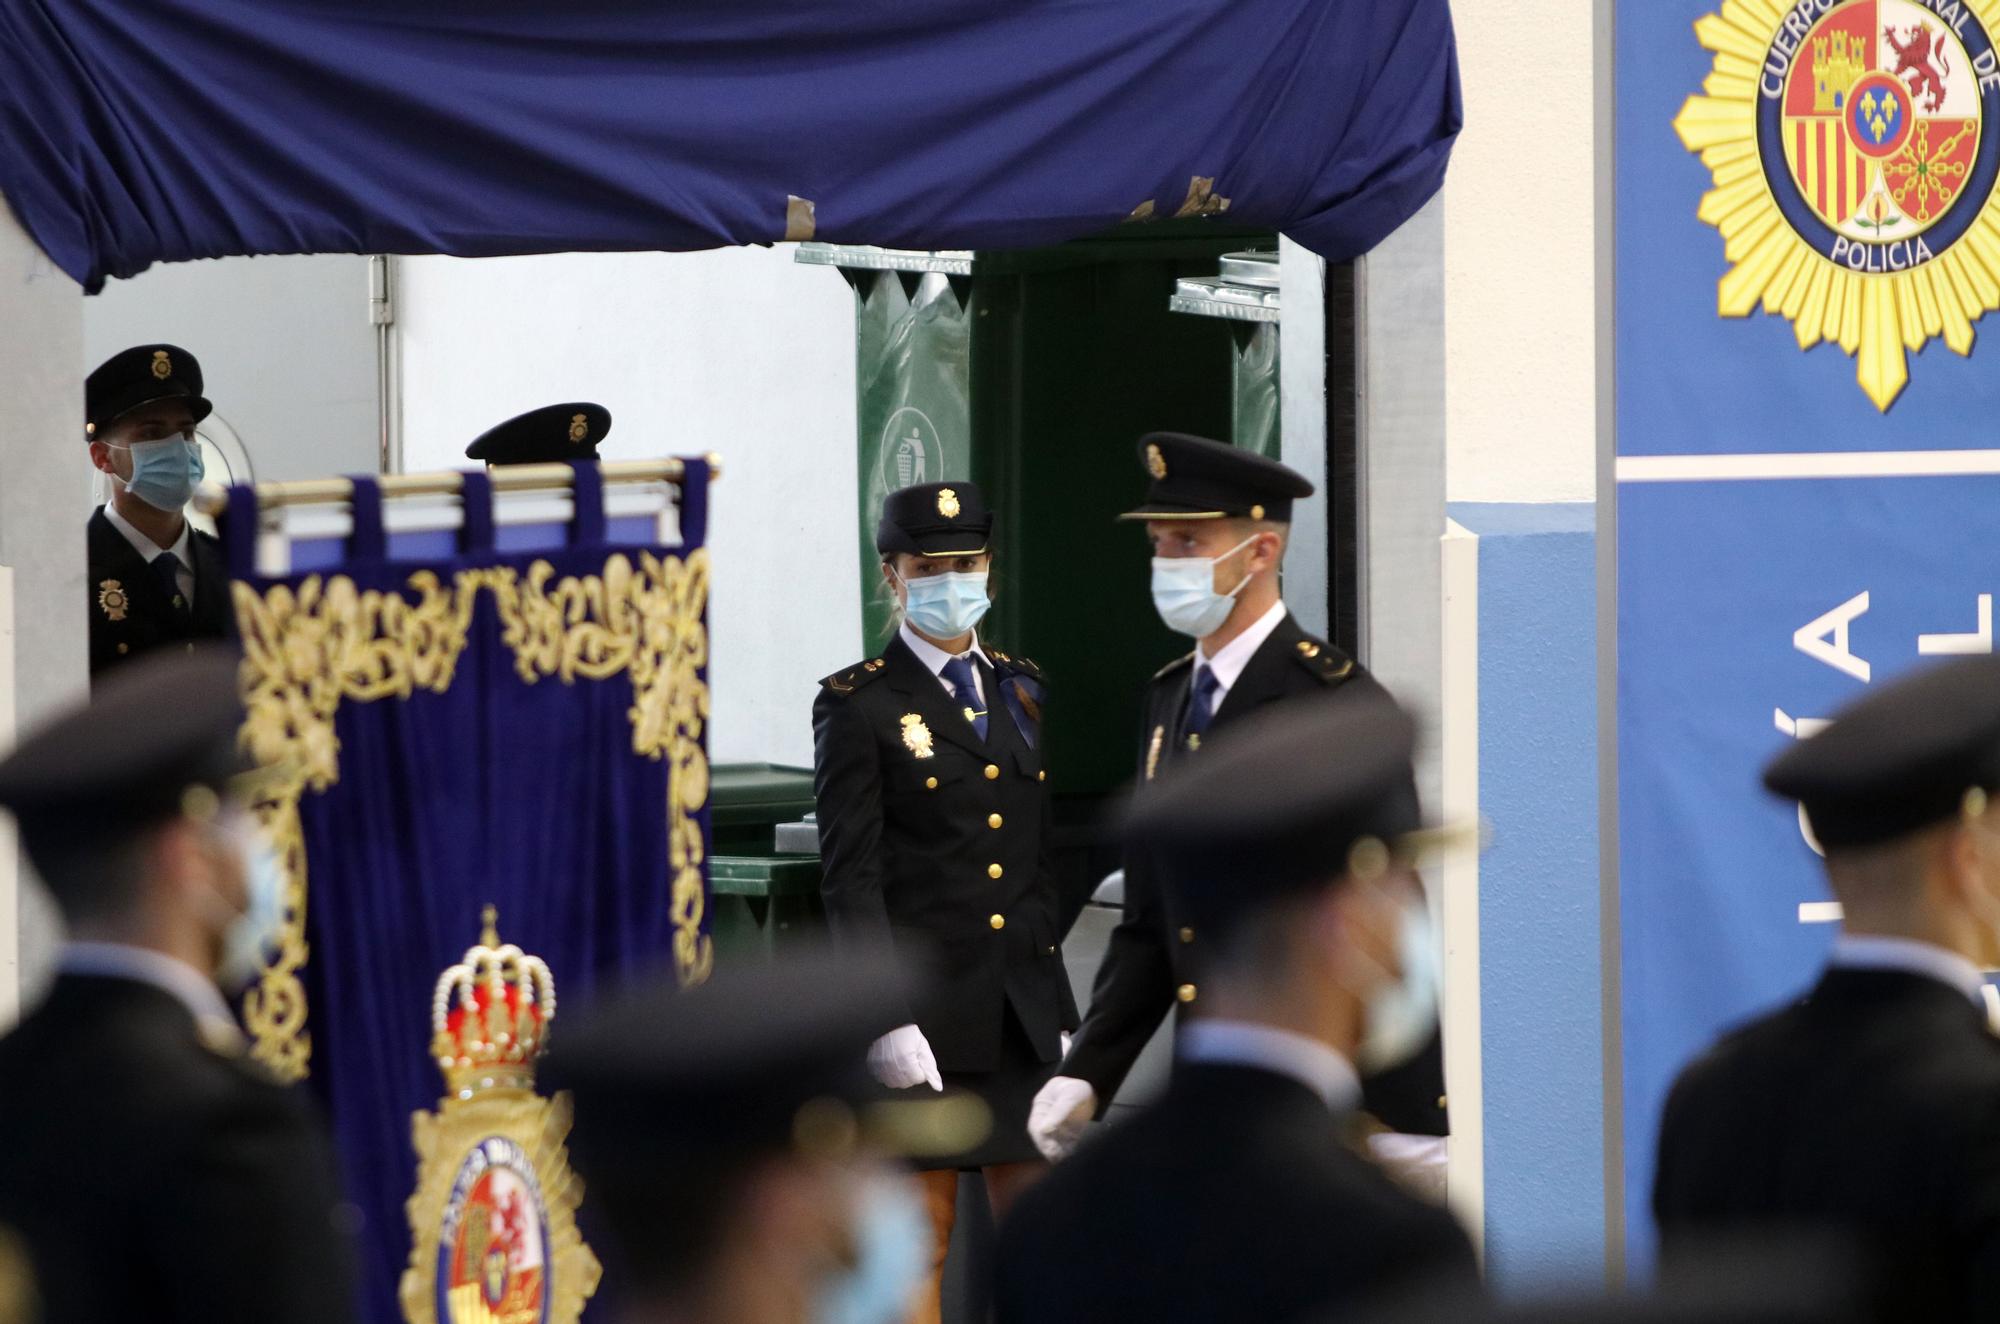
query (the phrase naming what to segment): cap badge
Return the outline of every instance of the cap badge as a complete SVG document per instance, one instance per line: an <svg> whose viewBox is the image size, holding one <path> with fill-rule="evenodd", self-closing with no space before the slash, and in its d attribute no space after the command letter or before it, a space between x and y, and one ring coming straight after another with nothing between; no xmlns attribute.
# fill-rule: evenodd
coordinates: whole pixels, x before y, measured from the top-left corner
<svg viewBox="0 0 2000 1324"><path fill-rule="evenodd" d="M962 507L958 497L952 488L944 488L939 491L937 497L937 508L940 515L947 519L956 519L961 512Z"/></svg>
<svg viewBox="0 0 2000 1324"><path fill-rule="evenodd" d="M165 380L173 376L173 366L168 352L163 350L155 350L152 357L151 372L156 379Z"/></svg>
<svg viewBox="0 0 2000 1324"><path fill-rule="evenodd" d="M907 713L901 718L902 738L905 745L917 759L927 759L933 757L933 736L922 717L915 713Z"/></svg>
<svg viewBox="0 0 2000 1324"><path fill-rule="evenodd" d="M1149 443L1146 448L1145 458L1147 470L1155 481L1163 480L1167 477L1168 469L1163 455L1158 445Z"/></svg>
<svg viewBox="0 0 2000 1324"><path fill-rule="evenodd" d="M116 579L105 579L100 583L97 601L100 609L111 622L120 622L126 619L128 611L129 601L121 582Z"/></svg>
<svg viewBox="0 0 2000 1324"><path fill-rule="evenodd" d="M586 414L579 413L574 415L570 421L568 435L571 443L581 443L586 440L589 434L589 428Z"/></svg>

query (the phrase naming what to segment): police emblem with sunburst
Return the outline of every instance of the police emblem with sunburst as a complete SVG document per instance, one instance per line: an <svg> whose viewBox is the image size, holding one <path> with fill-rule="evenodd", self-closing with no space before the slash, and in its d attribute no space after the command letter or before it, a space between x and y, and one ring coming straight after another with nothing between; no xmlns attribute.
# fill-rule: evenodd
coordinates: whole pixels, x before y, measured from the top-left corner
<svg viewBox="0 0 2000 1324"><path fill-rule="evenodd" d="M1801 350L1832 341L1857 360L1857 381L1878 409L1886 412L1908 382L1908 356L1938 338L1961 356L1972 352L1975 321L2000 305L1999 134L1984 131L1989 118L2000 124L2000 57L1988 32L2000 18L2000 0L1728 0L1694 25L1697 38L1715 57L1702 94L1689 97L1673 124L1683 143L1711 171L1714 187L1701 199L1699 218L1720 230L1731 267L1718 284L1718 312L1723 317L1745 317L1758 307L1791 320Z"/></svg>

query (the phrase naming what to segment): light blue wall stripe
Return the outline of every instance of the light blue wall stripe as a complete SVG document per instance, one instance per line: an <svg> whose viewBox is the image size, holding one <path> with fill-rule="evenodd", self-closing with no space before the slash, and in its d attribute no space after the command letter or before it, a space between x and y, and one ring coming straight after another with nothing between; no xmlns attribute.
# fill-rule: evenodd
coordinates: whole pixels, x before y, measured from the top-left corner
<svg viewBox="0 0 2000 1324"><path fill-rule="evenodd" d="M1601 1283L1604 1263L1603 1057L1599 904L1595 511L1591 503L1452 505L1450 516L1479 538L1479 773L1482 812L1492 824L1492 844L1479 866L1487 1258L1490 1279L1502 1293L1580 1282Z"/></svg>

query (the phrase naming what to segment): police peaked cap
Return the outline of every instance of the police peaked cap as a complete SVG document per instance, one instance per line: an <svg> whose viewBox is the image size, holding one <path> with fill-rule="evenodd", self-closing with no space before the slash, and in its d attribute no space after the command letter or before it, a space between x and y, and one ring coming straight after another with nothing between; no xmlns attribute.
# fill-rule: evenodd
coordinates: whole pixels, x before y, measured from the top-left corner
<svg viewBox="0 0 2000 1324"><path fill-rule="evenodd" d="M979 487L971 481L960 480L916 485L886 494L876 532L876 548L884 557L899 552L929 557L974 554L988 550L993 519Z"/></svg>
<svg viewBox="0 0 2000 1324"><path fill-rule="evenodd" d="M123 415L143 405L166 399L184 399L197 424L212 412L212 404L203 395L203 375L197 358L186 350L172 344L148 344L128 348L106 360L86 377L86 436L94 439L101 429Z"/></svg>
<svg viewBox="0 0 2000 1324"><path fill-rule="evenodd" d="M1949 820L2000 795L2000 656L1990 654L1947 661L1893 681L1840 710L1829 726L1785 750L1764 769L1763 783L1774 794L1801 802L1819 843L1829 851L1882 843Z"/></svg>
<svg viewBox="0 0 2000 1324"><path fill-rule="evenodd" d="M562 462L599 459L597 447L611 427L611 414L603 405L587 402L571 402L545 406L516 416L490 428L471 443L465 451L467 458L497 465Z"/></svg>
<svg viewBox="0 0 2000 1324"><path fill-rule="evenodd" d="M1213 440L1185 434L1160 432L1142 436L1138 448L1139 461L1150 482L1141 505L1119 517L1128 520L1162 520L1236 517L1290 523L1293 500L1313 496L1314 485L1291 468L1253 452Z"/></svg>

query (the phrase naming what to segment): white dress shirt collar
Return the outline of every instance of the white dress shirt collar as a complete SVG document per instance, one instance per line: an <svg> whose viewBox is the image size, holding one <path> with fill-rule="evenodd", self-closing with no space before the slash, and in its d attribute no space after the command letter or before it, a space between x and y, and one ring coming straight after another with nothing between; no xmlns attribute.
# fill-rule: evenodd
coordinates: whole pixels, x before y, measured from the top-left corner
<svg viewBox="0 0 2000 1324"><path fill-rule="evenodd" d="M1237 636L1221 648L1211 660L1197 649L1195 679L1199 678L1200 670L1205 667L1215 674L1218 684L1215 700L1217 706L1233 686L1252 657L1285 618L1287 610L1283 602L1279 601Z"/></svg>
<svg viewBox="0 0 2000 1324"><path fill-rule="evenodd" d="M1843 934L1836 938L1829 962L1831 966L1845 969L1902 971L1932 978L1959 990L1980 1007L1987 1007L1985 976L1973 962L1944 948L1918 940L1889 936Z"/></svg>
<svg viewBox="0 0 2000 1324"><path fill-rule="evenodd" d="M240 1030L228 1004L213 981L179 959L154 950L124 944L101 942L69 942L63 946L57 967L62 974L120 978L151 985L173 996L186 1008L204 1035L234 1040L240 1038Z"/></svg>
<svg viewBox="0 0 2000 1324"><path fill-rule="evenodd" d="M915 631L905 622L900 626L899 633L902 640L917 658L939 681L949 692L951 686L942 676L943 668L956 656L938 647ZM977 658L991 668L992 662L982 650L975 631L972 645L965 655ZM974 682L984 700L983 683L979 668L974 667Z"/></svg>
<svg viewBox="0 0 2000 1324"><path fill-rule="evenodd" d="M1328 1044L1290 1031L1251 1022L1204 1018L1189 1023L1178 1032L1177 1054L1181 1062L1248 1067L1268 1071L1294 1080L1316 1093L1334 1112L1346 1112L1358 1105L1361 1095L1360 1079L1351 1062Z"/></svg>
<svg viewBox="0 0 2000 1324"><path fill-rule="evenodd" d="M107 519L126 540L140 557L150 565L163 551L172 553L182 569L192 572L191 529L186 519L182 520L181 534L171 547L161 547L129 521L116 509L115 504L108 502L102 507Z"/></svg>

